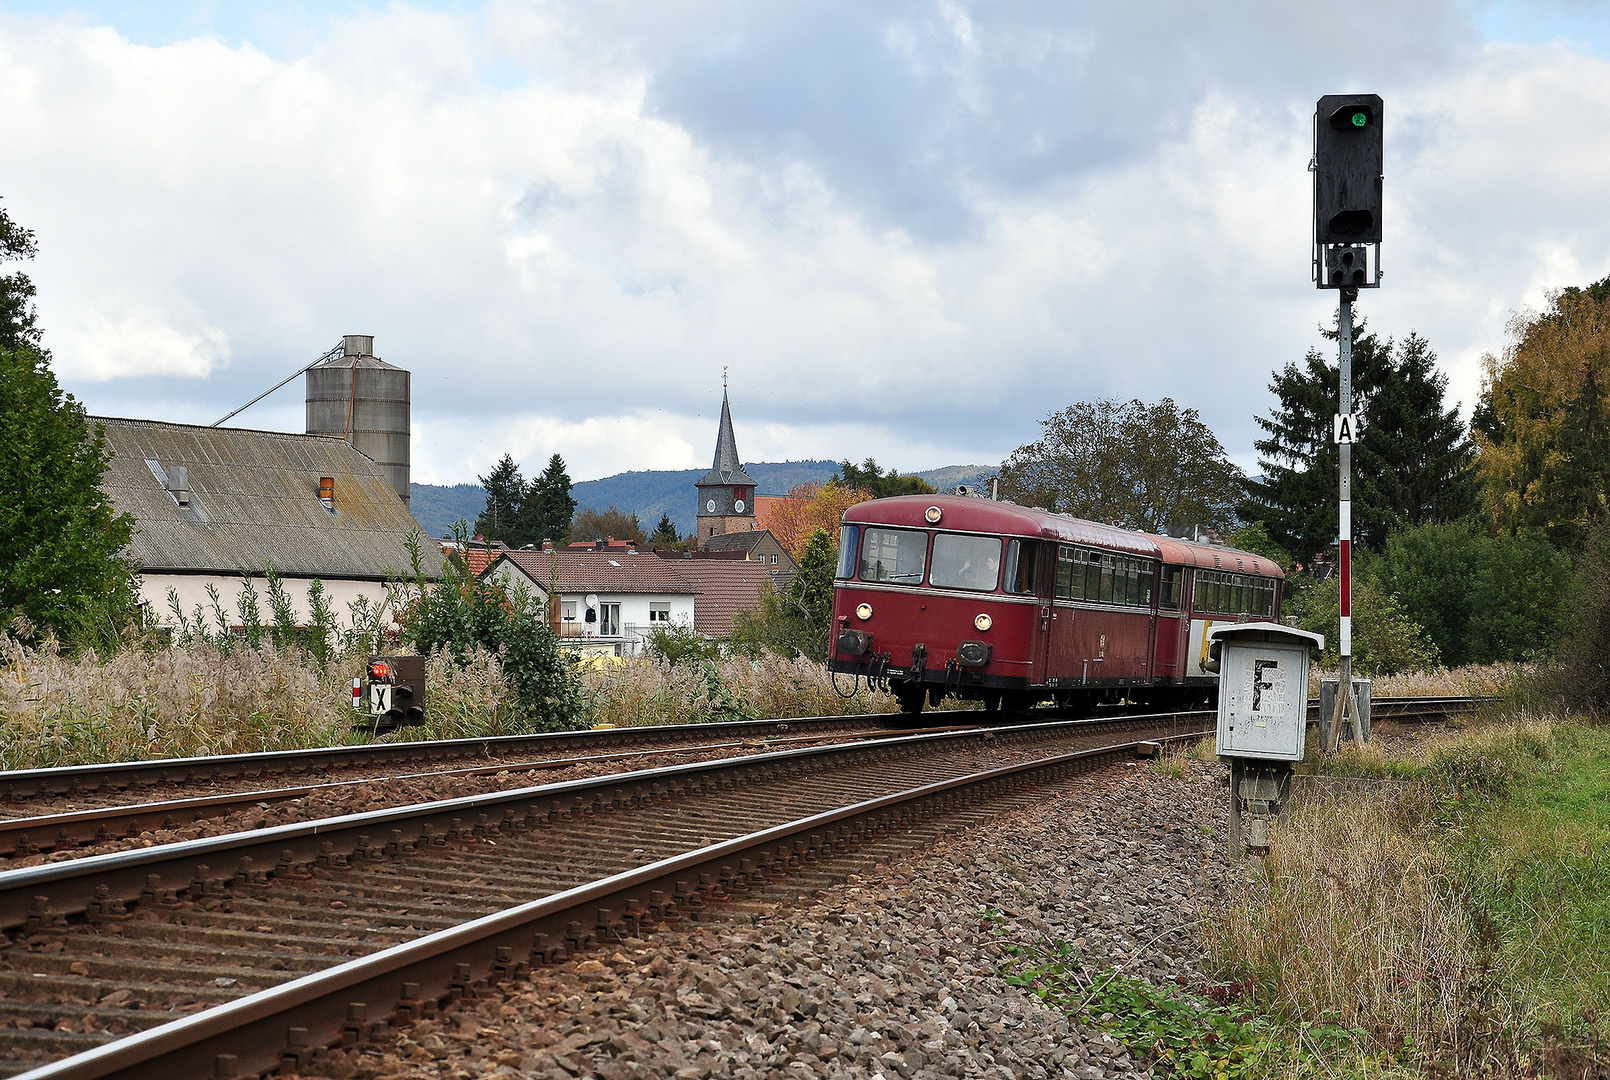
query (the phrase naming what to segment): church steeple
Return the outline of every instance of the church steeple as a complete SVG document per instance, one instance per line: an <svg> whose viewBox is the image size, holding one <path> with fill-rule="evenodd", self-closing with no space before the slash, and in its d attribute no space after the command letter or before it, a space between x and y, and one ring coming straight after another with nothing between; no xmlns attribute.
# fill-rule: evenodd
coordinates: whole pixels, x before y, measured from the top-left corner
<svg viewBox="0 0 1610 1080"><path fill-rule="evenodd" d="M738 531L747 531L756 527L753 499L756 481L745 472L738 455L726 387L726 376L723 372L723 401L712 469L698 482L697 533L701 540L709 536Z"/></svg>

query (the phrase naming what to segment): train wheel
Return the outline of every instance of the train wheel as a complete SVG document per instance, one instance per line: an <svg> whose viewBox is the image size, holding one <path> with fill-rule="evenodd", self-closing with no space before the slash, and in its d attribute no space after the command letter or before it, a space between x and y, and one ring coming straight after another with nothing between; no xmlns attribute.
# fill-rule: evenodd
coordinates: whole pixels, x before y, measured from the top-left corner
<svg viewBox="0 0 1610 1080"><path fill-rule="evenodd" d="M1000 692L990 692L986 691L980 698L984 712L995 713L1001 709L1002 696Z"/></svg>
<svg viewBox="0 0 1610 1080"><path fill-rule="evenodd" d="M913 716L921 713L925 702L926 692L921 686L913 689L896 689L895 694L901 712Z"/></svg>

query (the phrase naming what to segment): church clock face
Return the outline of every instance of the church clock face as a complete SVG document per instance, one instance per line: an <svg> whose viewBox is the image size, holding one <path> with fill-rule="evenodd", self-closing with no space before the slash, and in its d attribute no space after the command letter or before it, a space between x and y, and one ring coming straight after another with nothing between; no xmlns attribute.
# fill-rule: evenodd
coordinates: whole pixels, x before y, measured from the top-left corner
<svg viewBox="0 0 1610 1080"><path fill-rule="evenodd" d="M707 500L706 508L708 513L715 513L717 505L714 499Z"/></svg>
<svg viewBox="0 0 1610 1080"><path fill-rule="evenodd" d="M735 503L735 510L739 513L743 513L745 508L745 503L743 499L738 499Z"/></svg>

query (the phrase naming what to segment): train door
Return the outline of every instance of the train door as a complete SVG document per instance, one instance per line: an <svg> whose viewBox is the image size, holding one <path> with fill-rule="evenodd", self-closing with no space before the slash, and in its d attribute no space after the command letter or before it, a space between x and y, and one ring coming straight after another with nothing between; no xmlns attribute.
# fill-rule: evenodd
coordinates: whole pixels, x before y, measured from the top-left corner
<svg viewBox="0 0 1610 1080"><path fill-rule="evenodd" d="M1181 618L1181 594L1183 574L1183 567L1162 564L1159 577L1158 602L1153 617L1154 665L1152 676L1154 681L1167 680L1172 681L1180 678Z"/></svg>
<svg viewBox="0 0 1610 1080"><path fill-rule="evenodd" d="M1054 614L1051 597L1051 577L1053 570L1054 546L1029 540L1009 539L1006 545L1003 588L1008 594L1034 599L1036 606L1035 627L1028 654L1034 665L1029 678L1034 685L1043 684L1048 676Z"/></svg>

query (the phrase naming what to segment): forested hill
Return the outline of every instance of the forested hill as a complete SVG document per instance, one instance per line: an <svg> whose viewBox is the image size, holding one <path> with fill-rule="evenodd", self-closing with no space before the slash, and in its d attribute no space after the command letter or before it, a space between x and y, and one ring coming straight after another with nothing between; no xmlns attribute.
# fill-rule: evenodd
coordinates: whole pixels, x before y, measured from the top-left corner
<svg viewBox="0 0 1610 1080"><path fill-rule="evenodd" d="M580 508L606 509L612 505L637 516L647 533L665 512L685 536L694 530L695 510L694 484L708 469L671 471L635 471L575 484L572 493ZM485 506L486 494L479 484L431 485L411 484L411 510L428 536L439 537L450 534L454 522L461 518L472 525ZM776 463L746 463L744 468L757 482L759 495L780 495L803 483L828 480L837 470L837 463L825 459ZM916 474L940 488L977 482L981 476L994 471L992 466L951 466Z"/></svg>

